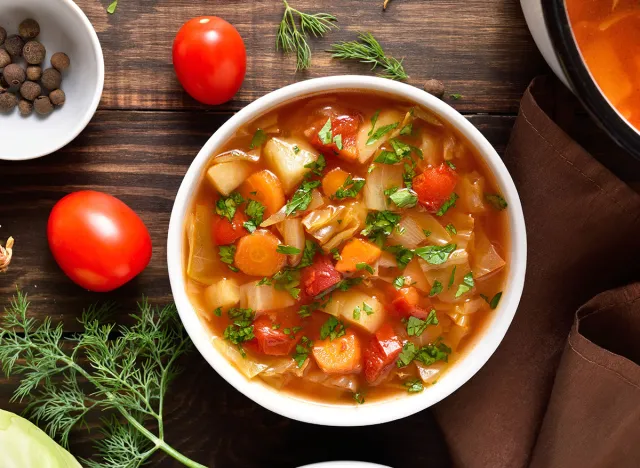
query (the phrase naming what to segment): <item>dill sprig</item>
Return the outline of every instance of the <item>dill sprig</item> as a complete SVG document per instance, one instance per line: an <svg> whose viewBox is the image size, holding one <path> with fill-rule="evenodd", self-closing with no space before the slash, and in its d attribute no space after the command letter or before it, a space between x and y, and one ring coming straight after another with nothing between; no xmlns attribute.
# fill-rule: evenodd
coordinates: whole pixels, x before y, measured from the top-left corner
<svg viewBox="0 0 640 468"><path fill-rule="evenodd" d="M372 70L380 66L384 71L378 75L380 76L395 80L407 80L408 76L405 71L401 61L391 56L387 56L379 43L372 34L368 33L360 33L357 41L342 42L332 45L331 51L333 58L344 59L353 59L365 63L373 64Z"/></svg>
<svg viewBox="0 0 640 468"><path fill-rule="evenodd" d="M174 305L160 309L151 307L145 299L139 304L139 315L132 315L135 324L128 326L107 325L102 322L114 309L113 305L94 306L83 312L79 322L84 326L84 332L68 340L63 339L63 324L54 326L48 317L40 323L28 317L29 304L25 295L18 291L0 323L0 362L7 377L13 373L22 375L21 381L11 401L27 401L26 416L38 423L54 438L67 448L71 430L77 427L87 427L85 416L92 410L107 412L111 417L103 419L102 436L96 443L95 459L81 461L89 468L135 468L147 462L159 449L188 467L206 468L177 451L164 441L164 426L163 411L168 385L179 372L175 361L191 348L191 343L180 323ZM157 429L156 433L148 428L148 421ZM91 386L92 390L86 394L82 389Z"/></svg>
<svg viewBox="0 0 640 468"><path fill-rule="evenodd" d="M311 50L307 40L309 34L313 34L314 37L321 37L334 27L336 27L337 18L331 14L325 13L307 14L291 7L286 0L283 0L285 8L284 14L277 33L276 44L276 48L286 53L295 52L297 57L296 66L296 70L301 70L309 68L311 59ZM300 26L297 25L295 17L297 15L300 21Z"/></svg>

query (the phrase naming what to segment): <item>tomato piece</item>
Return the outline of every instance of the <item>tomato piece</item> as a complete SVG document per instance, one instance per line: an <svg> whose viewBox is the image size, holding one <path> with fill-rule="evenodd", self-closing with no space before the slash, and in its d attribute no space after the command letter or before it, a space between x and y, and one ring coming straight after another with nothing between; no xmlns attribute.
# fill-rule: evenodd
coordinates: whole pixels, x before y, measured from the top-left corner
<svg viewBox="0 0 640 468"><path fill-rule="evenodd" d="M285 331L287 328L281 325L275 329L273 328L275 324L268 316L262 315L254 321L255 348L257 351L267 355L278 356L288 355L292 353L298 341L298 336L289 328L292 333L286 334Z"/></svg>
<svg viewBox="0 0 640 468"><path fill-rule="evenodd" d="M184 23L176 35L173 45L173 62L177 77L187 93L200 102L210 105L217 105L230 101L240 88L246 74L246 51L244 43L236 28L221 18L212 16L194 18Z"/></svg>
<svg viewBox="0 0 640 468"><path fill-rule="evenodd" d="M248 219L241 211L237 210L231 222L225 217L214 215L212 230L212 234L213 240L216 245L227 245L231 244L248 233L242 224Z"/></svg>
<svg viewBox="0 0 640 468"><path fill-rule="evenodd" d="M458 177L454 170L444 163L438 167L433 167L429 168L413 179L413 189L416 193L420 203L424 205L427 210L431 212L437 212L442 206L451 196L458 181Z"/></svg>
<svg viewBox="0 0 640 468"><path fill-rule="evenodd" d="M335 269L328 257L320 257L314 264L303 269L301 273L301 282L304 292L309 296L314 297L329 288L335 285L342 280L342 274Z"/></svg>
<svg viewBox="0 0 640 468"><path fill-rule="evenodd" d="M430 300L425 297L421 297L416 288L412 287L403 288L398 291L396 297L392 300L390 309L393 314L400 318L407 318L411 316L422 319L426 319L432 309Z"/></svg>
<svg viewBox="0 0 640 468"><path fill-rule="evenodd" d="M358 115L344 115L331 117L331 129L332 141L326 144L321 141L319 133L327 121L327 117L316 123L308 132L311 144L326 155L329 156L338 155L348 161L353 161L357 159L359 155L357 145L357 136L361 120ZM337 135L341 135L341 148L336 144L335 139Z"/></svg>
<svg viewBox="0 0 640 468"><path fill-rule="evenodd" d="M364 372L367 382L371 384L379 383L391 370L403 347L403 343L397 335L389 323L385 323L372 337L367 347L364 351Z"/></svg>
<svg viewBox="0 0 640 468"><path fill-rule="evenodd" d="M57 263L68 277L82 287L92 291L101 292L111 291L125 284L144 270L152 257L152 242L147 228L135 212L119 199L104 193L93 191L80 191L65 196L53 207L48 221L47 232L50 249Z"/></svg>

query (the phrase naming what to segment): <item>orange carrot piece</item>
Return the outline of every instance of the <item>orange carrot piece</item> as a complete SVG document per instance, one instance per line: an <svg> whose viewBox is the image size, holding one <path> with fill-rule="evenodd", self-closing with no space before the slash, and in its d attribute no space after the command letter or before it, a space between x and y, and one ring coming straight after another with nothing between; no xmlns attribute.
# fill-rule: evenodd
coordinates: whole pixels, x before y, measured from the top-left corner
<svg viewBox="0 0 640 468"><path fill-rule="evenodd" d="M250 235L244 236L238 241L234 261L236 266L244 273L248 275L259 276L272 276L283 268L286 263L286 255L277 252L280 241L275 235L266 230L258 230Z"/></svg>
<svg viewBox="0 0 640 468"><path fill-rule="evenodd" d="M353 239L344 246L340 254L341 258L336 265L336 269L343 273L357 271L357 265L363 263L363 264L372 265L378 260L381 254L380 248L370 242L359 239Z"/></svg>
<svg viewBox="0 0 640 468"><path fill-rule="evenodd" d="M240 188L240 194L246 199L252 199L260 202L266 207L264 215L264 220L273 214L280 210L285 204L285 197L282 185L276 175L266 169L253 174L247 178Z"/></svg>
<svg viewBox="0 0 640 468"><path fill-rule="evenodd" d="M322 182L322 186L323 192L325 196L330 197L334 195L338 189L342 186L349 175L349 173L339 168L335 168L329 172L323 177Z"/></svg>
<svg viewBox="0 0 640 468"><path fill-rule="evenodd" d="M341 374L352 373L358 371L361 366L361 358L362 352L360 342L358 338L352 331L348 330L344 336L332 340L328 339L315 341L312 352L318 366L326 373Z"/></svg>

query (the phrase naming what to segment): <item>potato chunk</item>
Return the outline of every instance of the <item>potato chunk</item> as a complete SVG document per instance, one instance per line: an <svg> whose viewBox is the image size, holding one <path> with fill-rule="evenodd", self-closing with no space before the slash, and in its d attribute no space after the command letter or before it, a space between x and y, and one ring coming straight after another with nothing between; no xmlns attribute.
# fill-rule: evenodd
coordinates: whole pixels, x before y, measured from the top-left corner
<svg viewBox="0 0 640 468"><path fill-rule="evenodd" d="M233 279L222 278L205 289L204 294L207 306L209 307L211 312L219 307L228 308L237 305L240 300L240 287L237 281Z"/></svg>
<svg viewBox="0 0 640 468"><path fill-rule="evenodd" d="M235 161L231 162L217 164L211 167L207 171L207 178L215 190L221 194L227 196L242 184L247 177L251 174L253 168L251 163L244 161Z"/></svg>
<svg viewBox="0 0 640 468"><path fill-rule="evenodd" d="M289 139L271 138L266 144L264 148L264 155L269 167L278 177L283 186L285 193L290 194L303 179L305 174L310 170L304 166L317 160L318 155L314 153L309 144L302 140L294 139Z"/></svg>
<svg viewBox="0 0 640 468"><path fill-rule="evenodd" d="M324 310L327 313L335 316L339 316L346 322L350 324L355 325L373 334L384 322L386 315L385 311L381 303L374 297L362 292L355 290L334 292L331 301Z"/></svg>

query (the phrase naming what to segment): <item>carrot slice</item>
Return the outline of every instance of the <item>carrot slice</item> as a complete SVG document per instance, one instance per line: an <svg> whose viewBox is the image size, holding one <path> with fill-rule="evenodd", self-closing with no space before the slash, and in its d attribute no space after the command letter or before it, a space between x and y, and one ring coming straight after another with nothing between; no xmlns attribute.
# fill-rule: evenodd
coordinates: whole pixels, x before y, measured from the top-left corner
<svg viewBox="0 0 640 468"><path fill-rule="evenodd" d="M334 195L341 186L342 186L349 175L349 173L339 168L335 168L329 172L323 177L322 182L322 186L323 192L325 196L330 197Z"/></svg>
<svg viewBox="0 0 640 468"><path fill-rule="evenodd" d="M252 199L262 203L265 207L264 220L278 211L285 205L285 197L282 185L277 176L270 171L266 170L262 170L251 175L240 187L240 194L246 199Z"/></svg>
<svg viewBox="0 0 640 468"><path fill-rule="evenodd" d="M318 366L326 373L344 374L358 371L361 366L361 357L362 353L359 339L352 331L348 330L344 336L331 340L329 338L315 342L312 352Z"/></svg>
<svg viewBox="0 0 640 468"><path fill-rule="evenodd" d="M343 273L357 271L357 265L362 264L373 265L379 258L381 254L381 249L374 244L360 239L353 239L344 246L340 254L341 258L336 265L336 269Z"/></svg>
<svg viewBox="0 0 640 468"><path fill-rule="evenodd" d="M275 235L268 231L264 230L258 230L250 235L245 236L238 241L235 256L235 265L244 273L248 275L259 276L272 276L284 267L286 263L286 256L276 251L281 242Z"/></svg>

